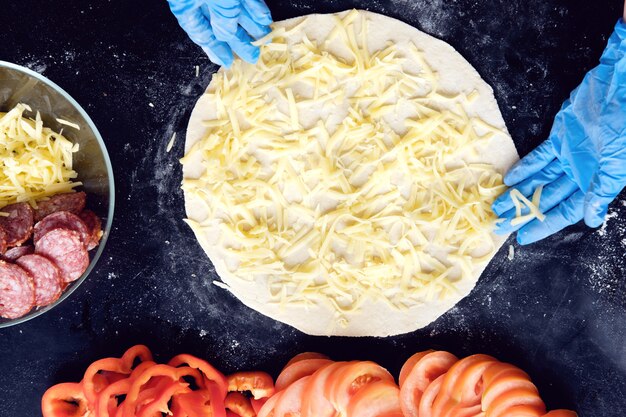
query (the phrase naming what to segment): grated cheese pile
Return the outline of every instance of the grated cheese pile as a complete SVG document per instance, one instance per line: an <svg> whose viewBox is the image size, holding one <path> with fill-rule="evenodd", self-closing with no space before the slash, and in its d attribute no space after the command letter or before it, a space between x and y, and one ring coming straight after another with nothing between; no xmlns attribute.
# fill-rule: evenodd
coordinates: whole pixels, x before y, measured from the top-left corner
<svg viewBox="0 0 626 417"><path fill-rule="evenodd" d="M464 95L439 91L438 78L415 45L409 44L410 56L405 56L394 43L372 53L367 46L367 20L354 11L341 18L325 40L312 41L305 34L300 43L288 44L286 36L299 27L277 29L261 41L261 57L255 66L236 60L231 69L215 74L208 93L215 108L216 119L204 121L208 134L190 148L181 162L185 164L200 157L205 171L198 177L184 178L182 189L205 206L210 215L204 221L186 220L200 238L219 224L219 244L237 263L228 267L238 279L267 285L274 303L306 306L325 303L341 315L357 311L363 302L382 300L398 310L456 293L455 281L471 278L476 266L487 261L494 249L491 233L496 219L489 206L504 189L501 175L490 164L465 162L468 156L476 156L476 148L501 131L466 113L464 106L476 99L477 91ZM419 69L406 63L419 62Z"/></svg>
<svg viewBox="0 0 626 417"><path fill-rule="evenodd" d="M28 202L35 206L37 200L56 194L69 192L81 183L72 181L78 176L72 167L72 154L78 150L78 145L73 144L61 134L44 127L38 111L35 120L27 118L23 115L24 111L32 111L28 105L19 104L6 113L0 113L0 207L17 202Z"/></svg>

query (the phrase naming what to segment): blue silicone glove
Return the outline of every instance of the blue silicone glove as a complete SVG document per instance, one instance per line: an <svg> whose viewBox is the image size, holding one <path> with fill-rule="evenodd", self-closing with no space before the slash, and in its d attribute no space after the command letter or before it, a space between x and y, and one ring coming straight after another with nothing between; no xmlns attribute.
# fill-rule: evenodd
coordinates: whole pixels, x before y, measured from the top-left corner
<svg viewBox="0 0 626 417"><path fill-rule="evenodd" d="M599 65L586 74L581 85L573 91L556 116L549 138L515 165L504 177L505 184L518 190L528 198L539 185L544 186L539 208L547 216L543 222L535 219L524 225L512 226L509 221L516 215L509 189L494 202L493 210L502 219L495 232L503 234L520 229L516 238L520 244L528 244L542 239L584 218L586 224L591 227L598 227L603 223L609 204L626 185L626 23L620 19L601 57Z"/></svg>
<svg viewBox="0 0 626 417"><path fill-rule="evenodd" d="M246 61L254 63L258 60L260 51L258 47L252 45L253 38L257 39L270 32L269 24L273 21L270 12L263 0L168 0L169 6L176 17L181 27L186 31L190 38L204 50L212 61L223 66L230 67L234 59L233 52Z"/></svg>

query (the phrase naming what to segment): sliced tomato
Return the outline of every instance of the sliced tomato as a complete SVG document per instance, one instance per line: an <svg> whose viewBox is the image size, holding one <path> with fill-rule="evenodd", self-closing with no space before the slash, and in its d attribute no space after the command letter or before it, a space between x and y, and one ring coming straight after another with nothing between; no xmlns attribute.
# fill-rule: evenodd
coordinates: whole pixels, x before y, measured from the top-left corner
<svg viewBox="0 0 626 417"><path fill-rule="evenodd" d="M462 359L452 365L446 373L439 393L433 404L433 416L443 416L459 403L453 396L459 394L454 390L465 383L468 375L474 375L471 371L476 366L485 366L497 361L489 355L473 355ZM467 404L471 406L476 404ZM483 372L485 370L481 368Z"/></svg>
<svg viewBox="0 0 626 417"><path fill-rule="evenodd" d="M400 394L402 411L406 417L418 417L421 398L425 391L432 382L440 376L444 374L458 361L457 357L450 353L445 351L431 351L417 357L417 360L406 375L402 385Z"/></svg>
<svg viewBox="0 0 626 417"><path fill-rule="evenodd" d="M272 378L268 373L257 371L259 372L240 372L232 374L227 377L227 390L230 392L238 391L239 392L249 391L252 395L254 399L259 399L271 397L276 392Z"/></svg>
<svg viewBox="0 0 626 417"><path fill-rule="evenodd" d="M383 381L394 382L394 378L386 369L375 363L370 361L354 361L345 364L333 372L325 389L324 394L339 413L345 414L346 410L351 398L361 389L368 384L378 381Z"/></svg>
<svg viewBox="0 0 626 417"><path fill-rule="evenodd" d="M302 417L331 417L335 416L335 409L331 402L326 397L324 393L326 387L329 383L329 379L333 375L335 371L344 366L347 362L334 362L317 370L310 378L307 385L301 411Z"/></svg>
<svg viewBox="0 0 626 417"><path fill-rule="evenodd" d="M463 406L473 406L481 403L481 398L484 390L483 377L487 370L494 365L500 363L493 359L486 359L482 361L476 361L465 368L453 386L451 394L451 399L453 403L457 403Z"/></svg>
<svg viewBox="0 0 626 417"><path fill-rule="evenodd" d="M300 417L301 413L303 398L305 394L305 389L311 377L306 375L287 387L284 391L281 391L281 395L274 408L274 417Z"/></svg>
<svg viewBox="0 0 626 417"><path fill-rule="evenodd" d="M484 412L483 414L481 406L479 403L478 405L466 407L459 406L454 408L449 412L448 417L484 417Z"/></svg>
<svg viewBox="0 0 626 417"><path fill-rule="evenodd" d="M291 364L285 367L276 380L275 387L276 391L281 391L293 383L301 378L312 374L322 367L333 362L328 359L302 359Z"/></svg>
<svg viewBox="0 0 626 417"><path fill-rule="evenodd" d="M537 392L535 385L530 380L527 374L520 369L508 364L498 364L499 369L496 376L486 375L484 383L485 383L485 388L482 397L482 404L485 409L490 408L492 403L499 397L509 390L520 388L523 388Z"/></svg>
<svg viewBox="0 0 626 417"><path fill-rule="evenodd" d="M50 387L43 395L41 404L43 417L83 417L88 411L88 403L83 391L82 383L62 383Z"/></svg>
<svg viewBox="0 0 626 417"><path fill-rule="evenodd" d="M545 406L535 389L521 388L516 388L507 391L502 394L493 401L489 407L485 409L486 417L506 417L510 415L509 411L512 407L519 406L528 406L535 407L545 412Z"/></svg>
<svg viewBox="0 0 626 417"><path fill-rule="evenodd" d="M403 417L402 411L400 405L400 392L398 386L392 381L382 380L369 383L358 390L351 399L347 407L347 416L370 417Z"/></svg>
<svg viewBox="0 0 626 417"><path fill-rule="evenodd" d="M539 407L527 405L517 405L519 406L514 406L507 409L506 417L543 417L545 409L542 409L542 407ZM569 416L560 416L563 417L571 417Z"/></svg>
<svg viewBox="0 0 626 417"><path fill-rule="evenodd" d="M233 412L237 415L241 417L254 417L258 414L253 407L249 399L239 392L229 392L224 402L225 408Z"/></svg>
<svg viewBox="0 0 626 417"><path fill-rule="evenodd" d="M401 389L406 378L417 362L427 354L434 352L433 349L419 352L411 356L403 365L400 372L398 381Z"/></svg>
<svg viewBox="0 0 626 417"><path fill-rule="evenodd" d="M439 393L442 385L445 374L442 374L433 381L428 386L424 391L420 399L418 407L419 413L418 412L419 417L433 417L433 404ZM401 407L403 404L401 401Z"/></svg>
<svg viewBox="0 0 626 417"><path fill-rule="evenodd" d="M257 414L257 417L273 417L276 403L278 402L283 392L278 392L273 395L266 401Z"/></svg>
<svg viewBox="0 0 626 417"><path fill-rule="evenodd" d="M553 410L544 415L544 417L578 417L578 415L575 411L567 410L560 409L558 410Z"/></svg>
<svg viewBox="0 0 626 417"><path fill-rule="evenodd" d="M298 354L295 356L289 361L287 363L283 369L287 368L289 366L294 363L302 360L313 359L329 359L328 356L315 352L305 352Z"/></svg>

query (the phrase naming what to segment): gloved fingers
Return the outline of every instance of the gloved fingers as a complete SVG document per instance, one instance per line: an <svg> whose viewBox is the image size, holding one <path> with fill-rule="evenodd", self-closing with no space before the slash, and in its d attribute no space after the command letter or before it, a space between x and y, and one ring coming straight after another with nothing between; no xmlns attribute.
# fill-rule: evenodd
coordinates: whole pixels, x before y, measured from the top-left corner
<svg viewBox="0 0 626 417"><path fill-rule="evenodd" d="M259 23L259 21L252 17L249 12L245 7L241 12L239 19L239 24L252 38L257 39L261 38L270 32L271 28L266 24Z"/></svg>
<svg viewBox="0 0 626 417"><path fill-rule="evenodd" d="M170 8L174 15L178 18L178 15L191 10L199 8L203 2L203 0L167 0Z"/></svg>
<svg viewBox="0 0 626 417"><path fill-rule="evenodd" d="M517 234L517 240L519 244L524 245L536 242L561 230L568 226L576 223L583 218L584 204L584 191L578 190L566 200L551 210L547 212L543 222L535 219L520 229Z"/></svg>
<svg viewBox="0 0 626 417"><path fill-rule="evenodd" d="M506 212L514 207L513 201L510 196L510 192L514 189L516 189L523 195L527 197L531 196L534 191L538 186L548 184L554 181L565 173L559 160L556 159L551 162L543 169L538 173L522 181L514 187L509 189L497 198L492 205L493 211L499 216Z"/></svg>
<svg viewBox="0 0 626 417"><path fill-rule="evenodd" d="M563 175L544 187L539 205L539 209L542 213L546 213L567 199L579 189L578 185L566 175ZM513 208L501 215L501 221L499 221L494 232L501 235L511 233L523 227L523 226L529 222L512 225L511 222L516 216L516 210ZM522 215L528 214L529 209L522 209Z"/></svg>
<svg viewBox="0 0 626 417"><path fill-rule="evenodd" d="M269 9L263 0L242 0L243 5L243 9L249 13L250 18L258 24L264 26L270 25L273 20Z"/></svg>
<svg viewBox="0 0 626 417"><path fill-rule="evenodd" d="M609 204L617 197L626 184L623 178L617 177L612 173L621 171L621 167L611 167L601 166L600 170L594 174L590 187L585 197L584 207L585 205L584 215L585 223L590 227L599 227L604 221L607 214Z"/></svg>
<svg viewBox="0 0 626 417"><path fill-rule="evenodd" d="M175 14L178 20L180 25L187 33L192 41L201 47L209 57L212 62L228 67L232 64L233 56L231 49L226 43L218 41L215 36L211 24L199 6L195 8L189 8L179 13Z"/></svg>
<svg viewBox="0 0 626 417"><path fill-rule="evenodd" d="M203 46L202 48L209 58L211 62L213 62L221 66L228 68L232 65L234 58L233 53L231 49L227 43L216 40L214 44L210 47Z"/></svg>
<svg viewBox="0 0 626 417"><path fill-rule="evenodd" d="M508 171L504 178L504 183L508 186L513 186L539 172L555 159L554 149L550 140L548 139L519 161Z"/></svg>
<svg viewBox="0 0 626 417"><path fill-rule="evenodd" d="M227 43L237 55L241 58L248 62L252 63L256 63L259 57L260 53L259 47L252 45L253 40L243 28L239 27L237 31L236 37L232 40Z"/></svg>
<svg viewBox="0 0 626 417"><path fill-rule="evenodd" d="M237 32L241 10L241 4L240 0L207 0L206 7L209 13L210 19L214 32L216 38L221 41L229 41L235 38Z"/></svg>

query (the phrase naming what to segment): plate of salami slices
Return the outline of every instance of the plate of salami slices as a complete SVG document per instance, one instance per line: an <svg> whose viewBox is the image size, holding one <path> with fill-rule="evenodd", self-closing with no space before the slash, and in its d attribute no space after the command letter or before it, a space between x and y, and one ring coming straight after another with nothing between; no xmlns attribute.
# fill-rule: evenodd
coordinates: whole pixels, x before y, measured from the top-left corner
<svg viewBox="0 0 626 417"><path fill-rule="evenodd" d="M105 145L95 125L79 104L58 86L39 74L22 67L0 61L0 188L0 328L21 323L48 311L70 296L87 277L102 253L112 222L114 202L114 187L112 169Z"/></svg>

